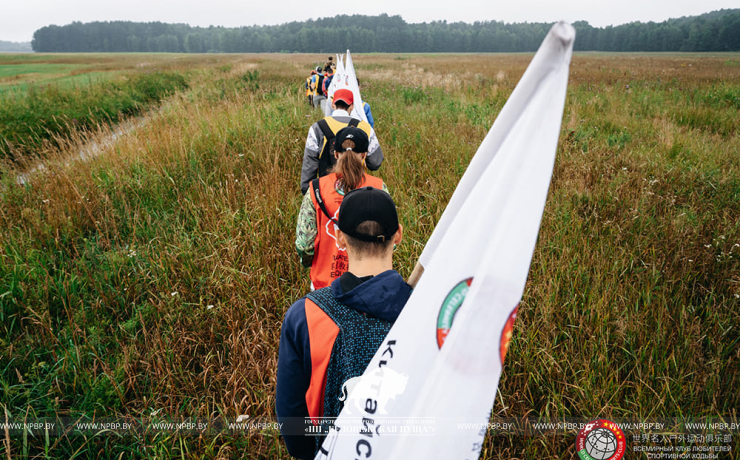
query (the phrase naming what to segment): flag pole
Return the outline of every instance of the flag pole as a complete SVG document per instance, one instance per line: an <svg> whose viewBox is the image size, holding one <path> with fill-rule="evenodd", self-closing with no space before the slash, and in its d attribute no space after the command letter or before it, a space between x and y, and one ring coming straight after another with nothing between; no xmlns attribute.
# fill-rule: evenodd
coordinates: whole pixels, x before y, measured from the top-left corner
<svg viewBox="0 0 740 460"><path fill-rule="evenodd" d="M416 285L424 272L424 268L419 260L417 262L411 274L408 279L407 283L414 289Z"/></svg>

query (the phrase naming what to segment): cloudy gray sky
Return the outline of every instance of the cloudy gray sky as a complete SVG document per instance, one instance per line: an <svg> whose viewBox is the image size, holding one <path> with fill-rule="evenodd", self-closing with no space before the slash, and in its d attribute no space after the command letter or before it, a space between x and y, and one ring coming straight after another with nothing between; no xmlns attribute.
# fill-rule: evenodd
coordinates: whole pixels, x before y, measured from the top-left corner
<svg viewBox="0 0 740 460"><path fill-rule="evenodd" d="M256 25L270 25L345 14L377 15L383 13L402 16L407 22L428 22L436 20L471 22L493 20L508 22L552 22L562 19L572 22L583 19L595 26L617 25L634 21L662 21L666 19L700 14L724 8L739 8L738 0L563 0L559 2L550 0L378 0L341 2L302 0L240 0L136 0L116 1L94 0L0 0L0 40L13 41L31 41L34 30L50 24L64 25L74 21L82 22L124 20L148 22L187 23L194 26L220 25L228 27Z"/></svg>

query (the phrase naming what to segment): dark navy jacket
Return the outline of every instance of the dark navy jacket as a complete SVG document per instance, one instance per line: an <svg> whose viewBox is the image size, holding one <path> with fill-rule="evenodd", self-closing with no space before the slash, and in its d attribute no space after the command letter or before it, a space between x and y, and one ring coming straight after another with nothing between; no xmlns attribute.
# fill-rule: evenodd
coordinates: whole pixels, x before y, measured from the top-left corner
<svg viewBox="0 0 740 460"><path fill-rule="evenodd" d="M326 369L313 370L311 345L312 339L316 340L316 330L309 332L309 324L316 328L315 323L307 319L306 297L293 304L288 310L283 321L279 349L276 397L276 411L288 452L294 457L310 459L314 457L315 449L315 437L300 435L307 426L305 419L310 416L318 415L315 408L310 415L307 393L311 385L313 372L317 372L316 376ZM332 282L330 289L335 298L350 308L390 322L395 322L411 293L411 288L395 270L388 270L363 282L349 272ZM355 286L345 293L343 286ZM314 362L318 351L314 350Z"/></svg>

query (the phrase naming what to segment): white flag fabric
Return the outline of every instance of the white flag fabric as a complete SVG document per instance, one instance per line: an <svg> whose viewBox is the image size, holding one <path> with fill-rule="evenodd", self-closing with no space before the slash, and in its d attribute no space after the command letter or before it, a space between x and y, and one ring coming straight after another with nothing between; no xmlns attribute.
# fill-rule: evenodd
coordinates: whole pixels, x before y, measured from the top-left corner
<svg viewBox="0 0 740 460"><path fill-rule="evenodd" d="M575 31L569 24L561 22L553 26L468 167L422 255L423 274L399 318L347 398L343 409L316 458L337 459L354 458L401 459L416 458L477 459L486 433L485 426L492 409L506 349L531 262L552 173L566 94L569 68Z"/></svg>
<svg viewBox="0 0 740 460"><path fill-rule="evenodd" d="M333 95L336 90L342 88L343 77L341 77L344 73L343 55L336 54L337 61L336 62L336 67L332 81L327 91L327 103L325 109L325 116L330 116L332 112L332 107Z"/></svg>
<svg viewBox="0 0 740 460"><path fill-rule="evenodd" d="M367 117L365 113L362 99L350 51L347 50L345 65L344 64L345 72L345 81L346 87L352 91L354 99L353 110L350 115L353 117L367 122Z"/></svg>
<svg viewBox="0 0 740 460"><path fill-rule="evenodd" d="M350 116L367 122L367 117L364 111L363 102L360 92L354 68L349 50L347 50L346 57L343 63L341 59L337 54L337 69L328 90L327 103L327 107L325 111L326 116L331 115L332 110L331 108L334 92L339 89L350 89L353 93L354 102L353 110Z"/></svg>

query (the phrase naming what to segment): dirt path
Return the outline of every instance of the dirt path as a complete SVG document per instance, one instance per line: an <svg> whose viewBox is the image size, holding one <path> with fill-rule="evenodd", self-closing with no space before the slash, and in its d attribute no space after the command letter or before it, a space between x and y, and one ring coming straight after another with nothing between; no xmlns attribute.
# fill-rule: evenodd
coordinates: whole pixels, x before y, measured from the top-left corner
<svg viewBox="0 0 740 460"><path fill-rule="evenodd" d="M154 115L150 114L142 117L137 117L129 119L110 128L111 132L107 134L102 133L96 134L86 143L79 147L76 153L71 153L60 162L65 166L68 167L79 161L88 161L102 154L105 148L112 147L118 139L149 123ZM51 160L39 161L36 165L25 171L17 173L16 182L20 186L30 183L32 175L48 170L47 165Z"/></svg>

